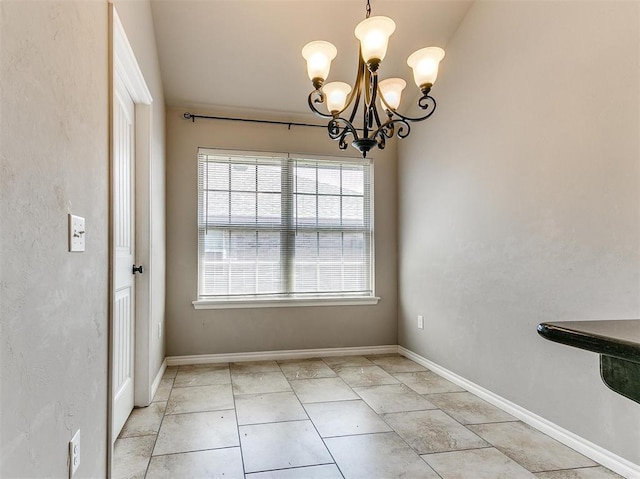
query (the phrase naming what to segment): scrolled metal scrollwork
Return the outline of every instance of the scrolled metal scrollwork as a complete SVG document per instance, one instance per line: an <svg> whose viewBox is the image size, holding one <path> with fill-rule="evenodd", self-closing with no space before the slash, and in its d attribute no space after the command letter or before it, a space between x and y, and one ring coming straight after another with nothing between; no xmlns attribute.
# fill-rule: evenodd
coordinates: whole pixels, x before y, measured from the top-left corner
<svg viewBox="0 0 640 479"><path fill-rule="evenodd" d="M324 118L333 118L332 114L326 114L318 110L315 106L315 104L323 104L325 101L325 94L320 90L318 89L311 92L308 97L308 104L310 109L317 115Z"/></svg>
<svg viewBox="0 0 640 479"><path fill-rule="evenodd" d="M393 113L388 112L388 120L383 124L379 126L378 130L384 137L388 138L392 138L395 132L394 124L393 119Z"/></svg>
<svg viewBox="0 0 640 479"><path fill-rule="evenodd" d="M381 150L385 149L386 143L385 135L381 133L373 137L376 138L378 148Z"/></svg>
<svg viewBox="0 0 640 479"><path fill-rule="evenodd" d="M418 101L418 106L423 110L427 110L431 107L430 114L432 114L434 110L435 111L437 104L436 106L436 101L433 97L428 94L424 94Z"/></svg>
<svg viewBox="0 0 640 479"><path fill-rule="evenodd" d="M372 137L378 141L378 146L382 143L382 147L379 146L380 149L384 148L385 139L390 139L396 134L398 138L404 138L408 136L410 132L410 124L405 120L401 118L394 118L390 116L388 121L381 125L377 130L373 132ZM396 129L396 124L399 127Z"/></svg>
<svg viewBox="0 0 640 479"><path fill-rule="evenodd" d="M397 130L397 134L398 138L403 138L407 137L410 133L411 127L409 123L404 120L398 120L394 123L398 123L399 126Z"/></svg>
<svg viewBox="0 0 640 479"><path fill-rule="evenodd" d="M359 139L357 131L353 125L347 120L341 117L332 117L327 125L327 129L329 136L332 140L338 140L339 148L342 150L346 149L349 144ZM354 138L350 141L347 140L350 134Z"/></svg>

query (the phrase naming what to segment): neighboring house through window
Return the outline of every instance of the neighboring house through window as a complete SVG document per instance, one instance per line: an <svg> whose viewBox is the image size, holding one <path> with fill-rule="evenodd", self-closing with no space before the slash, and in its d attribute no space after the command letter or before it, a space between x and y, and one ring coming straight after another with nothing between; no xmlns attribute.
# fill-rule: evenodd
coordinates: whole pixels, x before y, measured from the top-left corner
<svg viewBox="0 0 640 479"><path fill-rule="evenodd" d="M335 300L352 301L357 304L375 299L373 288L373 169L369 160L344 158L323 158L285 154L230 152L200 148L198 156L198 181L199 275L197 307L215 303L230 305L256 301L279 303L289 301L300 303L306 300L320 303Z"/></svg>

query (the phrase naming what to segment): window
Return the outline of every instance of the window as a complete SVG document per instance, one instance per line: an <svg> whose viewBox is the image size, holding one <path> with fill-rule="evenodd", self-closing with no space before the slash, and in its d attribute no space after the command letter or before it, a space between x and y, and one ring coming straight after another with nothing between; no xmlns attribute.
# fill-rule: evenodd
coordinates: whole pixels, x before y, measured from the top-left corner
<svg viewBox="0 0 640 479"><path fill-rule="evenodd" d="M199 149L198 161L199 293L195 306L215 302L245 303L251 301L311 300L373 298L372 260L373 243L372 226L372 168L369 160L351 159L318 159L281 155L228 153L215 150Z"/></svg>

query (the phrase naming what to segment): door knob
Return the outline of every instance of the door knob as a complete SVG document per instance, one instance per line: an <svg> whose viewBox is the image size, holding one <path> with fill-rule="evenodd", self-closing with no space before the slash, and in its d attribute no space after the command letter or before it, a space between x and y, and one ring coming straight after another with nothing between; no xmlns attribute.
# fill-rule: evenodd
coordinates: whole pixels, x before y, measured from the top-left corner
<svg viewBox="0 0 640 479"><path fill-rule="evenodd" d="M132 273L135 274L136 272L141 274L145 271L144 270L142 265L137 266L134 264L132 269Z"/></svg>

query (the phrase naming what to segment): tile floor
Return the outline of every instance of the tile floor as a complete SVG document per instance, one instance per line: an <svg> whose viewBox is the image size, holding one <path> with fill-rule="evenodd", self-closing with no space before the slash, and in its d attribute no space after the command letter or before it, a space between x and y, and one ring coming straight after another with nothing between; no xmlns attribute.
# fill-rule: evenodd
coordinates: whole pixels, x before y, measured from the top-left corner
<svg viewBox="0 0 640 479"><path fill-rule="evenodd" d="M344 478L385 479L389 478L426 479L611 479L619 476L412 361L398 355L336 357L285 361L269 361L169 367L150 407L133 410L115 445L113 478L164 478L323 479Z"/></svg>

